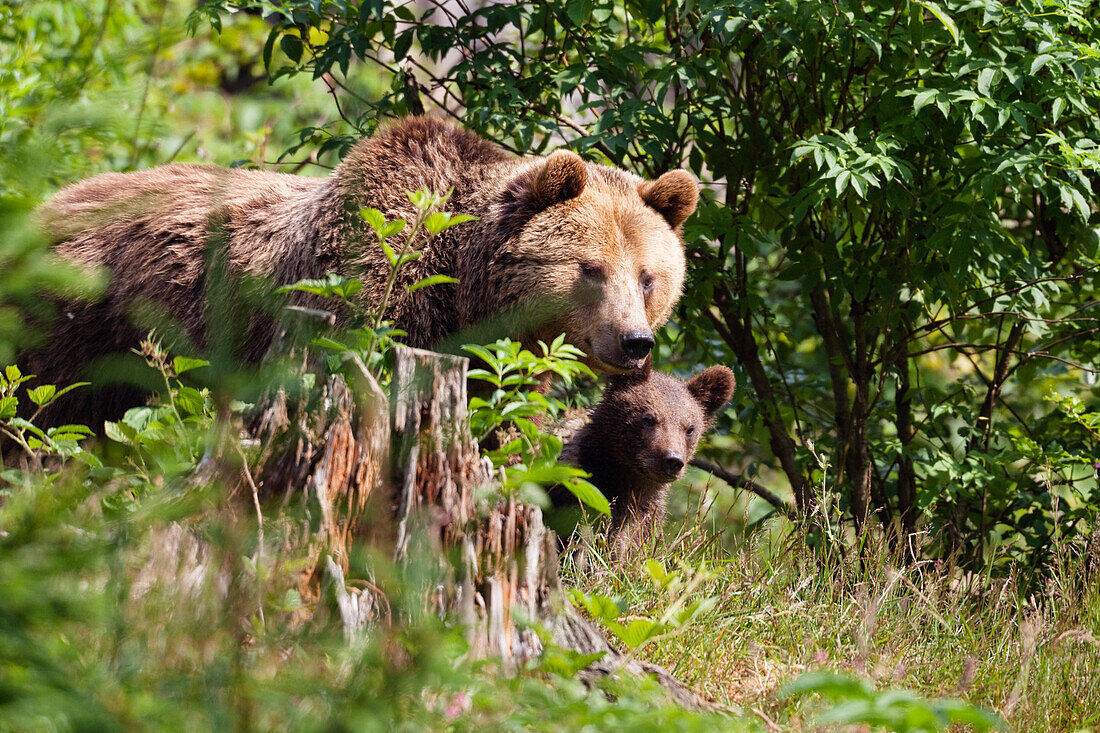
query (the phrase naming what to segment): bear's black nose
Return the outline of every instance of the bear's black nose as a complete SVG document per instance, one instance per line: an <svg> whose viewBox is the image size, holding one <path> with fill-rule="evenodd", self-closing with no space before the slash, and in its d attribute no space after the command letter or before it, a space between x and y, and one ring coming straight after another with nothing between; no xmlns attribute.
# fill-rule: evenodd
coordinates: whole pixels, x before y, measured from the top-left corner
<svg viewBox="0 0 1100 733"><path fill-rule="evenodd" d="M678 475L680 471L684 468L685 462L684 458L680 453L670 452L665 456L666 468L670 476L671 475Z"/></svg>
<svg viewBox="0 0 1100 733"><path fill-rule="evenodd" d="M620 342L622 350L627 357L633 360L639 360L645 358L655 345L653 334L647 331L631 331L620 335Z"/></svg>

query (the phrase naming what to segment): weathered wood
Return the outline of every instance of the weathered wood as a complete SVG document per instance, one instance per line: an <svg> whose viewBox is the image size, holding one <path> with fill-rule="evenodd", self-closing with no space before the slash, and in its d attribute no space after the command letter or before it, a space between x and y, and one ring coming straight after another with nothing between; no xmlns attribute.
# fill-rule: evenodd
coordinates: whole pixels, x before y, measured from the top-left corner
<svg viewBox="0 0 1100 733"><path fill-rule="evenodd" d="M377 531L377 522L368 527L366 520L372 515L381 519L389 507L386 499L389 440L388 400L374 378L358 358L352 357L351 389L342 375L330 375L315 399L290 405L285 391L281 389L268 399L250 422L248 432L262 447L254 480L265 497L282 495L284 505L303 492L319 505L323 536L318 538L343 568L347 568L347 546L352 537L363 531Z"/></svg>
<svg viewBox="0 0 1100 733"><path fill-rule="evenodd" d="M679 704L695 709L718 709L660 667L632 659L613 646L595 624L575 612L561 588L557 538L543 523L541 508L507 499L479 520L474 502L475 492L493 480L466 425L466 359L399 347L395 352L391 404L393 447L393 477L399 532L394 556L407 557L410 543L418 540L413 528L431 527L433 550L447 557L455 547L460 561L445 571L450 575L439 583L445 590L438 610L456 613L466 625L472 657L497 657L506 669L514 670L543 653L543 641L530 625L518 623L517 614L550 630L554 644L582 653L604 653L581 674L590 681L599 676L624 672L653 676Z"/></svg>

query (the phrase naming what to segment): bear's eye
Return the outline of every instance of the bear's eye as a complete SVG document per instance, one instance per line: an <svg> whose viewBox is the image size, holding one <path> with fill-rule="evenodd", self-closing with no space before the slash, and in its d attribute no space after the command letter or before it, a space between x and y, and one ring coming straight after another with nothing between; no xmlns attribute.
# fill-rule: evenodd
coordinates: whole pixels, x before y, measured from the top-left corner
<svg viewBox="0 0 1100 733"><path fill-rule="evenodd" d="M686 436L691 437L695 434L696 428L693 424L686 429Z"/></svg>
<svg viewBox="0 0 1100 733"><path fill-rule="evenodd" d="M646 427L655 427L658 421L654 415L650 414L646 414L642 416L642 424Z"/></svg>
<svg viewBox="0 0 1100 733"><path fill-rule="evenodd" d="M606 278L606 269L602 264L597 262L587 261L580 264L582 274L585 276L594 279L601 280Z"/></svg>
<svg viewBox="0 0 1100 733"><path fill-rule="evenodd" d="M643 293L647 295L651 293L655 284L655 277L649 273L643 272L640 277L640 281L643 291Z"/></svg>

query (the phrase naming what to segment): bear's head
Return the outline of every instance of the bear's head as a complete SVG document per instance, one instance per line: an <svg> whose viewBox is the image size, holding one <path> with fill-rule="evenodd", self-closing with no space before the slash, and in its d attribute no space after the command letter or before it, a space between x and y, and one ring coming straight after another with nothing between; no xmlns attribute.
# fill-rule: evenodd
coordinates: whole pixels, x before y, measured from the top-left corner
<svg viewBox="0 0 1100 733"><path fill-rule="evenodd" d="M698 204L698 182L689 172L673 170L649 182L617 169L587 163L570 151L559 151L520 169L508 183L503 194L498 221L506 255L522 265L519 275L508 284L513 299L527 308L529 321L535 324L528 336L549 341L561 333L588 355L588 365L603 372L620 373L642 368L654 344L654 330L666 321L681 294L685 270L685 254L679 228Z"/></svg>
<svg viewBox="0 0 1100 733"><path fill-rule="evenodd" d="M614 462L656 484L666 484L680 477L694 454L701 436L711 425L715 414L731 397L735 388L735 379L731 370L724 366L711 366L686 381L650 369L648 365L634 373L611 376L602 399L593 412L591 422L600 431L603 448L615 453Z"/></svg>

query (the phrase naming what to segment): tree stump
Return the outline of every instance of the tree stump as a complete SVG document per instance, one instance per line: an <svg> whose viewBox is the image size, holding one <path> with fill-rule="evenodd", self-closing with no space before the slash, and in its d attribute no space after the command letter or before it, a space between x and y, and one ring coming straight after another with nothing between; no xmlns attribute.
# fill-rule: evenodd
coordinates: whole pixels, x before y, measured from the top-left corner
<svg viewBox="0 0 1100 733"><path fill-rule="evenodd" d="M319 400L289 408L285 394L277 394L252 422L250 431L263 446L257 480L270 494L304 489L314 495L322 510L322 543L332 548L336 562L326 561L324 571L332 583L346 631L351 637L372 620L380 601L369 593L345 588L347 542L362 529L382 525L393 527L392 533L376 532L372 541L389 543L397 563L425 554L437 559L439 576L430 595L434 611L455 616L465 625L472 656L498 658L506 670L514 670L543 653L542 640L525 619L549 629L554 644L585 654L600 652L604 655L580 674L587 679L624 672L654 676L676 702L693 709L717 709L661 668L632 659L613 646L595 624L575 612L561 588L557 538L543 523L541 508L501 497L490 463L482 458L467 425L467 359L399 346L393 353L391 393L388 401L361 362L356 364L354 384L350 387L336 374L323 383Z"/></svg>

